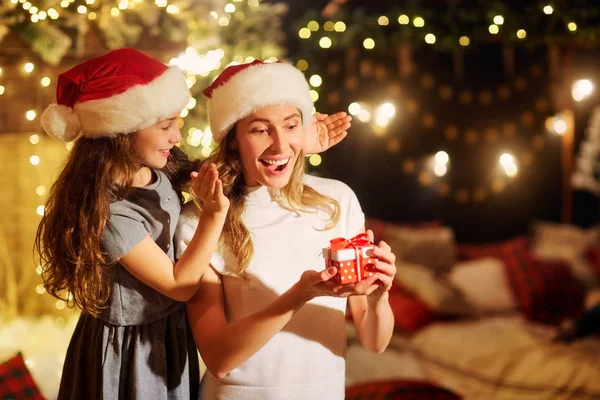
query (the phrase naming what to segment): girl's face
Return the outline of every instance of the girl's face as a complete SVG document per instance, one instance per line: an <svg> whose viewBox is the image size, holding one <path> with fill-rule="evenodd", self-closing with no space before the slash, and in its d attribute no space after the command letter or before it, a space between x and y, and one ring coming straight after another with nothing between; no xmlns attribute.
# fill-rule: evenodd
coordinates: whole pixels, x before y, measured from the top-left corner
<svg viewBox="0 0 600 400"><path fill-rule="evenodd" d="M170 152L174 145L182 140L182 138L177 121L180 113L175 113L165 119L145 128L138 130L135 136L133 147L136 155L141 163L151 168L160 169L166 165Z"/></svg>
<svg viewBox="0 0 600 400"><path fill-rule="evenodd" d="M281 188L287 185L296 162L304 146L304 132L301 115L296 106L270 106L260 110L239 121L236 126L234 148L238 150L243 166L243 173L246 186L256 186L261 185L273 188Z"/></svg>

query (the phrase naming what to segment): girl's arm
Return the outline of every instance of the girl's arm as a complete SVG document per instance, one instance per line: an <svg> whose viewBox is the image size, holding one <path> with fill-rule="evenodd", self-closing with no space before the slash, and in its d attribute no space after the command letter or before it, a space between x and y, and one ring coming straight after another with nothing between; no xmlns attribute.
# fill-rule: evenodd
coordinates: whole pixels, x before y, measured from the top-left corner
<svg viewBox="0 0 600 400"><path fill-rule="evenodd" d="M291 288L276 299L262 310L236 321L228 323L225 314L225 303L221 276L211 268L204 275L196 293L187 304L187 312L196 345L208 369L214 376L221 378L252 356L266 344L288 323L296 311L312 298L319 296L330 296L345 297L359 292L374 282L376 278L366 282L361 286L346 288L328 281L336 274L336 269L332 267L320 272L309 270L304 272L300 280Z"/></svg>
<svg viewBox="0 0 600 400"><path fill-rule="evenodd" d="M174 263L156 243L148 236L131 249L127 254L120 259L119 263L138 279L162 294L173 299L184 302L190 299L195 292L203 274L209 269L210 258L217 247L219 237L222 230L229 205L229 201L223 194L222 184L218 177L215 165L202 165L199 171L192 174L194 192L203 202L201 217L189 245L178 261Z"/></svg>
<svg viewBox="0 0 600 400"><path fill-rule="evenodd" d="M348 299L350 308L360 341L364 347L376 353L382 353L387 347L391 339L393 333L394 323L394 317L389 302L389 291L392 285L396 271L395 262L395 255L391 252L391 248L385 242L381 241L374 249L374 254L378 260L376 266L379 271L377 275L378 282L373 291L363 296L353 296ZM373 242L373 233L369 230L367 233Z"/></svg>

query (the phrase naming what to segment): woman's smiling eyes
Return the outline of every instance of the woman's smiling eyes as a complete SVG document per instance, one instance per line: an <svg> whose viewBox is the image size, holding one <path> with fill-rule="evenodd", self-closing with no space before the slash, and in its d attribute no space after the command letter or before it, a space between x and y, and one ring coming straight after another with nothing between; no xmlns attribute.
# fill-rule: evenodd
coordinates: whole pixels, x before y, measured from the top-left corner
<svg viewBox="0 0 600 400"><path fill-rule="evenodd" d="M269 127L257 127L255 128L251 128L250 133L263 134L268 134L270 130ZM299 125L296 121L292 123L288 124L283 128L287 131L292 131L296 129Z"/></svg>

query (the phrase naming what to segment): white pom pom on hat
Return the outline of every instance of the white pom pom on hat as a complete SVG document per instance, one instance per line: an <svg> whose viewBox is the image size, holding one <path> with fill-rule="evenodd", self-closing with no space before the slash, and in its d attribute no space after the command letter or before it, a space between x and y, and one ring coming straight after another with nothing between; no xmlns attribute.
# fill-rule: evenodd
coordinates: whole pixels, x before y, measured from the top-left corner
<svg viewBox="0 0 600 400"><path fill-rule="evenodd" d="M81 131L81 122L78 115L74 112L73 108L58 104L52 104L46 108L41 117L41 123L46 132L52 137L58 140L67 142L75 139Z"/></svg>
<svg viewBox="0 0 600 400"><path fill-rule="evenodd" d="M110 137L134 132L169 117L176 112L180 112L189 102L190 94L182 71L177 67L170 67L134 49L122 48L86 61L59 75L57 85L57 103L49 106L42 115L41 121L43 129L51 136L62 141L73 141L79 134L88 138Z"/></svg>

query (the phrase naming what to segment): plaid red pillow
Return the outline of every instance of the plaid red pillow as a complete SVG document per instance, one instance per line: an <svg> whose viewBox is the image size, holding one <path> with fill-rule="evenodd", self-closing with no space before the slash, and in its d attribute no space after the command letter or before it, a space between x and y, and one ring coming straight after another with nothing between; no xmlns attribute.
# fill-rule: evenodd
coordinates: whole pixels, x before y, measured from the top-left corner
<svg viewBox="0 0 600 400"><path fill-rule="evenodd" d="M401 333L413 334L436 319L434 312L423 302L400 286L394 282L389 294L389 301L395 320L394 330ZM346 320L352 320L352 315L349 307L346 308Z"/></svg>
<svg viewBox="0 0 600 400"><path fill-rule="evenodd" d="M397 284L393 284L389 294L389 302L394 316L395 322L394 329L399 332L411 334L415 333L435 320L435 314L426 304L416 297L408 292Z"/></svg>
<svg viewBox="0 0 600 400"><path fill-rule="evenodd" d="M44 400L26 366L21 353L19 353L0 365L0 399L5 400Z"/></svg>
<svg viewBox="0 0 600 400"><path fill-rule="evenodd" d="M574 317L583 311L586 290L583 286L573 275L568 265L562 261L541 260L536 258L526 249L517 249L504 255L503 261L505 262L507 277L521 309L529 319L551 324L557 324L567 318Z"/></svg>
<svg viewBox="0 0 600 400"><path fill-rule="evenodd" d="M505 257L516 251L522 251L528 249L529 243L529 239L525 236L518 236L507 241L485 244L459 244L457 247L457 259L460 261L468 261L481 258L492 257L498 258L504 261Z"/></svg>
<svg viewBox="0 0 600 400"><path fill-rule="evenodd" d="M600 276L600 249L596 248L597 247L592 247L586 251L585 256L586 260L592 265L595 273L599 278Z"/></svg>
<svg viewBox="0 0 600 400"><path fill-rule="evenodd" d="M346 400L429 400L454 400L461 399L462 397L448 390L425 381L411 380L386 380L384 381L378 381L359 384L351 386L346 389Z"/></svg>

